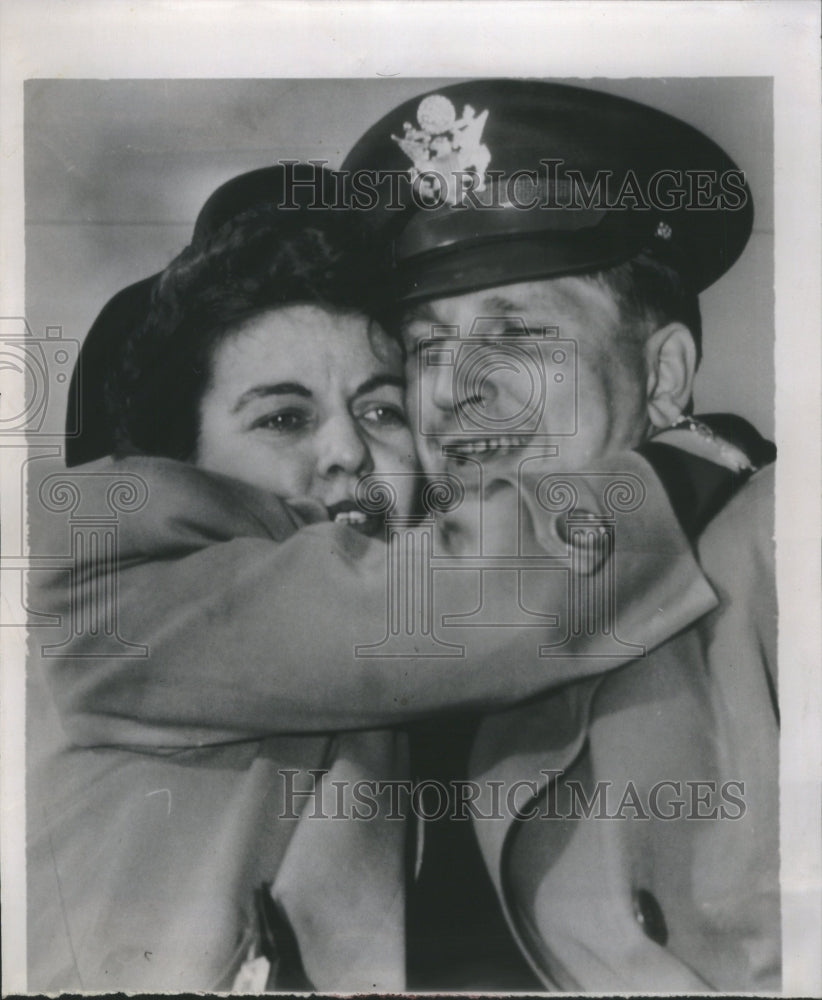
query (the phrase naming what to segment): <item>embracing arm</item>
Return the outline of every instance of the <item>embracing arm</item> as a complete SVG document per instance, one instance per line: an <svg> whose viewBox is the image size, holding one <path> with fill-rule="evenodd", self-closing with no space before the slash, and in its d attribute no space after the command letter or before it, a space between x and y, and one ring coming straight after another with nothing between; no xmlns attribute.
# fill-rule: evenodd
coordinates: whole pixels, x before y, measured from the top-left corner
<svg viewBox="0 0 822 1000"><path fill-rule="evenodd" d="M267 509L242 507L233 524L224 525L226 496L217 496L220 518L209 518L212 483L195 470L173 469L174 514L160 517L162 475L144 463L141 474L152 475L153 524L136 518L130 529L124 519L118 601L120 635L149 648L146 658L94 657L95 637L75 636L69 657L42 660L69 735L76 743L176 747L289 732L312 732L384 726L451 710L501 709L570 679L609 668L633 655L598 647L601 636L571 636L557 657L539 657L544 630L503 627L448 628L447 642L464 646L464 656L362 657L355 647L379 642L386 634L386 546L326 521L296 529L277 501L266 497ZM649 468L636 456L621 456L617 466L647 476L644 516L625 517L616 566L620 622L626 637L650 648L710 608L714 599ZM475 606L480 573L456 568L445 573L434 589L434 619ZM559 607L567 595L567 572L537 573L529 597L543 609ZM484 594L491 621L499 595L489 592ZM94 573L90 571L81 586L94 587Z"/></svg>

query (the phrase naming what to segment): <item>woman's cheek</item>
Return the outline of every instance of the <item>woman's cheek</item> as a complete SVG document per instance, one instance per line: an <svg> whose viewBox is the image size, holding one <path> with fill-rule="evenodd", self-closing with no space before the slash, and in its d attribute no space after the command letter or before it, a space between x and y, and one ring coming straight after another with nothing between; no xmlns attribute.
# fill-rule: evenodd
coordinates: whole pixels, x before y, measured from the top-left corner
<svg viewBox="0 0 822 1000"><path fill-rule="evenodd" d="M309 495L315 476L315 463L306 455L287 447L280 446L278 442L269 440L255 442L253 447L245 450L243 456L243 471L238 473L238 477L263 488L281 497L297 497Z"/></svg>
<svg viewBox="0 0 822 1000"><path fill-rule="evenodd" d="M373 467L372 475L385 480L396 494L398 499L396 513L408 514L414 505L414 498L418 479L419 465L410 434L401 434L399 440L372 445L371 452Z"/></svg>
<svg viewBox="0 0 822 1000"><path fill-rule="evenodd" d="M402 435L403 439L399 444L398 453L400 457L400 467L408 471L417 473L420 469L420 464L416 449L414 440L410 430L405 430Z"/></svg>

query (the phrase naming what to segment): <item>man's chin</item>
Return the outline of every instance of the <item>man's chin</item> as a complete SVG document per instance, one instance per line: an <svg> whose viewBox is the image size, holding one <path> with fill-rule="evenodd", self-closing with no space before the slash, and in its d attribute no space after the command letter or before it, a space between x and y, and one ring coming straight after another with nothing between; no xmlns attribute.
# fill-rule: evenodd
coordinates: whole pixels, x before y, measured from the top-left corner
<svg viewBox="0 0 822 1000"><path fill-rule="evenodd" d="M486 462L448 457L437 463L432 463L426 467L426 477L429 482L444 479L459 483L466 498L474 497L487 492L490 484L500 480L516 481L518 462L509 460L505 462L500 461Z"/></svg>

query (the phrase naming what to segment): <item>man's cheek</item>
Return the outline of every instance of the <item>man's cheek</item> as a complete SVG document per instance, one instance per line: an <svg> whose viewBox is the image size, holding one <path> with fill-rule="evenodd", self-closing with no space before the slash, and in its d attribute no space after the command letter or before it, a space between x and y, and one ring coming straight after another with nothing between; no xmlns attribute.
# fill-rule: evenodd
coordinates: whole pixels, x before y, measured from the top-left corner
<svg viewBox="0 0 822 1000"><path fill-rule="evenodd" d="M409 376L407 384L406 397L406 409L409 426L417 450L421 452L425 430L421 425L420 400L420 393L422 388L419 381Z"/></svg>
<svg viewBox="0 0 822 1000"><path fill-rule="evenodd" d="M441 471L443 467L443 458L441 454L441 447L430 441L426 437L418 436L416 443L420 466L423 472L429 475L433 475Z"/></svg>

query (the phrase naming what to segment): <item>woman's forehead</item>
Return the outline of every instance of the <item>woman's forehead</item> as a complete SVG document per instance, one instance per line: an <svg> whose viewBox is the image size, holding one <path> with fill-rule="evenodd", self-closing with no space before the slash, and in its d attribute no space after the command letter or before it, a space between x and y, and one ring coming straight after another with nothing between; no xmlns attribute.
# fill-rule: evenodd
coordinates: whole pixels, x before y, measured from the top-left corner
<svg viewBox="0 0 822 1000"><path fill-rule="evenodd" d="M399 346L370 318L360 313L325 308L315 304L296 304L268 310L247 318L222 340L214 353L212 364L212 381L236 384L264 374L269 377L299 379L320 388L325 384L358 384L364 377L382 373L393 373L402 371L402 356Z"/></svg>

